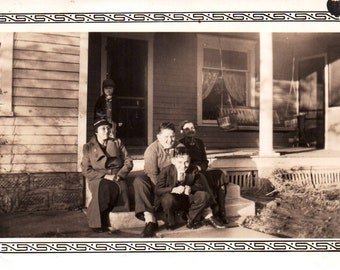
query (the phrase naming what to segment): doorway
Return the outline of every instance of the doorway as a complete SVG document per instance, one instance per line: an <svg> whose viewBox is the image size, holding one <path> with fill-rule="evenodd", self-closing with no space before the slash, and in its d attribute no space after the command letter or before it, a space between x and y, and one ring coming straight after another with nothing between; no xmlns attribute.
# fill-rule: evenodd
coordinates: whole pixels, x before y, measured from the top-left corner
<svg viewBox="0 0 340 270"><path fill-rule="evenodd" d="M115 81L115 90L118 97L119 105L119 112L122 126L118 128L118 135L127 146L145 146L147 143L146 133L147 135L147 103L146 99L147 87L147 69L148 45L147 41L124 38L112 37L108 37L106 49L107 53L107 75Z"/></svg>
<svg viewBox="0 0 340 270"><path fill-rule="evenodd" d="M299 112L303 117L305 134L305 138L299 138L303 144L305 139L307 144L314 146L319 149L323 149L325 145L325 68L326 58L323 56L314 57L300 60L298 66L299 92Z"/></svg>

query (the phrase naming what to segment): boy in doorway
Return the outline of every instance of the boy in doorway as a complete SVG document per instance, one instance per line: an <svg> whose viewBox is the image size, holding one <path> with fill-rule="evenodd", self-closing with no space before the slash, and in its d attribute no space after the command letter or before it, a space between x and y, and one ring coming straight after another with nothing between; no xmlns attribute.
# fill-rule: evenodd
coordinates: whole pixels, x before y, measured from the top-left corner
<svg viewBox="0 0 340 270"><path fill-rule="evenodd" d="M115 89L115 82L111 79L108 78L103 81L102 85L103 93L98 99L95 106L94 117L95 121L99 119L105 119L113 126L113 130L117 131L117 125L118 127L122 126L120 119L119 105L117 97L114 91ZM115 131L114 135L112 132L111 137L115 138L117 135Z"/></svg>

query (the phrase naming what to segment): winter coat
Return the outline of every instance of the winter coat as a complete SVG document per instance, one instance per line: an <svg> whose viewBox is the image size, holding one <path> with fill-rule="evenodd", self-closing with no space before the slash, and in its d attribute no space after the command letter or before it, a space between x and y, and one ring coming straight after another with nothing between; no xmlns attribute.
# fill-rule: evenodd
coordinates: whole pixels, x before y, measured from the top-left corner
<svg viewBox="0 0 340 270"><path fill-rule="evenodd" d="M124 145L120 139L114 139L110 138L107 143L106 154L102 149L95 136L93 136L88 143L83 146L82 172L88 182L89 188L92 194L92 198L88 208L87 214L89 226L92 228L96 228L101 227L100 211L99 209L98 196L99 184L100 182L106 174L119 176L120 178L125 179L133 167L133 160L129 155Z"/></svg>
<svg viewBox="0 0 340 270"><path fill-rule="evenodd" d="M112 115L110 116L107 115L107 107L106 96L107 95L103 94L98 99L95 105L94 115L94 119L101 119L105 118L106 119L111 123L112 121L116 123L122 122L121 121L120 114L120 110L118 100L116 96L112 96L111 103L111 109Z"/></svg>

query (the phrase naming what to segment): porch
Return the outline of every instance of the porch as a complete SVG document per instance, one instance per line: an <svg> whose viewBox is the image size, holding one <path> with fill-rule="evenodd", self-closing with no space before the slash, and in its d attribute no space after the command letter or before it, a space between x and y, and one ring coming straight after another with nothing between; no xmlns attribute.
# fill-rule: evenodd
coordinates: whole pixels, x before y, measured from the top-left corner
<svg viewBox="0 0 340 270"><path fill-rule="evenodd" d="M280 148L275 150L278 155L273 157L262 157L258 155L258 149L253 148L241 149L237 148L231 149L217 149L207 150L207 154L211 169L220 169L224 171L226 176L226 183L235 184L225 186L227 197L235 191L234 187L239 186L238 195L230 197L230 202L235 208L236 215L232 214L227 216L230 228L239 227L247 216L255 215L255 205L263 207L273 199L255 193L264 187L265 180L269 178L276 169L281 169L286 172L285 177L294 181L298 181L305 185L321 186L340 185L340 170L338 165L340 161L340 153L336 151L319 150L314 148L295 147L293 148ZM134 159L135 166L128 179L129 195L131 208L129 212L114 212L110 214L111 223L119 230L127 230L135 228L142 228L144 224L141 220L136 220L133 209L134 200L132 182L137 175L142 173L144 164L143 154L144 148L133 148L129 150ZM158 237L171 237L168 232L163 231L158 234ZM181 228L176 236L185 235L189 232Z"/></svg>
<svg viewBox="0 0 340 270"><path fill-rule="evenodd" d="M219 149L212 149L206 150L210 168L214 169L218 168L224 170L227 174L237 171L258 171L258 177L263 178L269 177L275 169L282 169L288 171L314 170L334 172L340 172L340 150L334 150L318 149L314 147L274 147L275 156L259 156L259 148L241 148ZM143 158L144 148L140 147L141 148L132 148L128 149L134 159L134 167L133 171L143 170L144 162Z"/></svg>

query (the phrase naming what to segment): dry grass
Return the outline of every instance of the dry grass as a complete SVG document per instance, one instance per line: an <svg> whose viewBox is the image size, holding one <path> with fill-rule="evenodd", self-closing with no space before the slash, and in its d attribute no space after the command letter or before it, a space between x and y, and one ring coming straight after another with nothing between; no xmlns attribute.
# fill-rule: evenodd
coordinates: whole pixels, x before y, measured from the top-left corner
<svg viewBox="0 0 340 270"><path fill-rule="evenodd" d="M295 238L340 238L340 227L338 223L340 219L340 190L338 186L331 187L315 188L311 186L302 186L290 180L283 179L284 171L278 169L269 180L275 189L265 195L273 195L275 199L270 202L254 217L248 217L244 222L243 226L270 234L285 236Z"/></svg>

